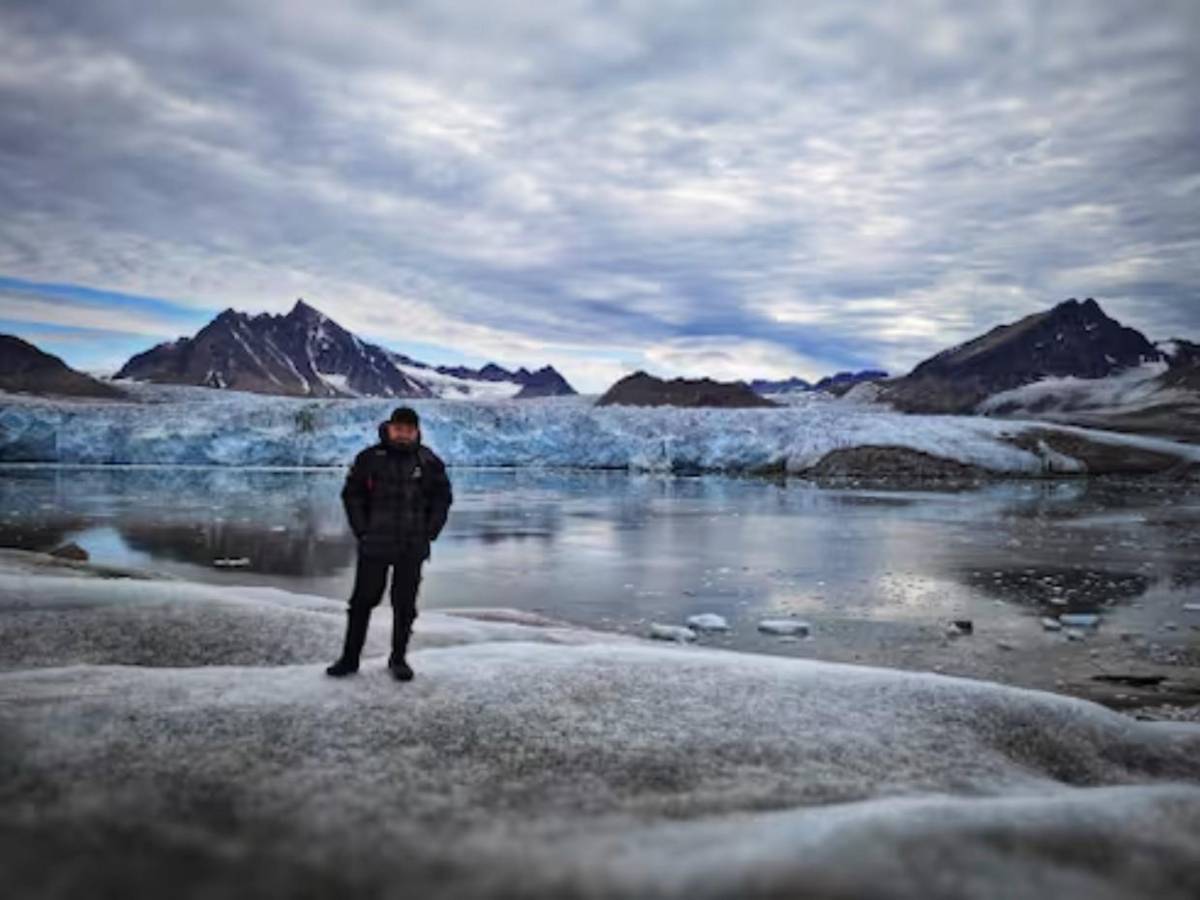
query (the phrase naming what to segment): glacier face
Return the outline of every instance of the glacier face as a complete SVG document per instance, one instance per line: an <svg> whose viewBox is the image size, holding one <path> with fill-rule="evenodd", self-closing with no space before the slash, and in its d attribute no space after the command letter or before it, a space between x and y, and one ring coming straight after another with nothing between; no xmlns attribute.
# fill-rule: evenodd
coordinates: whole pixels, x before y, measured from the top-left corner
<svg viewBox="0 0 1200 900"><path fill-rule="evenodd" d="M1034 424L977 417L903 415L871 405L845 403L819 394L773 409L707 409L594 406L592 397L576 396L521 400L405 400L421 413L423 438L449 465L620 468L651 471L745 471L770 466L801 473L835 449L878 446L901 447L998 472L1030 475L1050 471L1058 462L1008 442ZM306 399L163 385L136 385L136 402L80 401L0 394L0 461L81 464L149 464L255 466L334 466L347 464L356 452L376 439L376 426L396 404L395 399ZM1090 431L1093 440L1164 449L1185 459L1200 460L1200 448Z"/></svg>

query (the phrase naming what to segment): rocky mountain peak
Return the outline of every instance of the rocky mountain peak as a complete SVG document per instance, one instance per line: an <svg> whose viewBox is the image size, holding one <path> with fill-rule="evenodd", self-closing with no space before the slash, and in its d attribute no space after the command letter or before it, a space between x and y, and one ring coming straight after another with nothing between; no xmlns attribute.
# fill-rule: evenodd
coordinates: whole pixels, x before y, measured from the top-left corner
<svg viewBox="0 0 1200 900"><path fill-rule="evenodd" d="M128 360L116 377L299 396L330 397L346 396L435 397L436 389L420 370L434 372L434 368L360 339L300 297L287 314L262 313L252 316L227 307L193 337L160 344ZM539 396L575 392L556 372L531 374L525 368L514 374L492 363L479 372L437 369L465 380L455 389L470 396L471 381L513 382L520 385L515 396Z"/></svg>
<svg viewBox="0 0 1200 900"><path fill-rule="evenodd" d="M886 384L883 395L900 408L915 412L968 412L987 396L1049 377L1101 378L1163 356L1143 334L1109 317L1093 297L1081 302L1073 297L1049 309L997 327L980 336L934 356L919 364L908 376Z"/></svg>

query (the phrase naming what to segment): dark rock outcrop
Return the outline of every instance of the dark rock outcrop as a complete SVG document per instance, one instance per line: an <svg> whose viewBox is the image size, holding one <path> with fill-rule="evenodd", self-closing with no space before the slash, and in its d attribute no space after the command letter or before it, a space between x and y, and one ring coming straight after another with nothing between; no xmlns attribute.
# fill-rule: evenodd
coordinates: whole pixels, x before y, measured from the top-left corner
<svg viewBox="0 0 1200 900"><path fill-rule="evenodd" d="M113 386L71 368L59 357L46 353L30 343L12 335L0 334L0 390L35 394L120 399L126 395Z"/></svg>
<svg viewBox="0 0 1200 900"><path fill-rule="evenodd" d="M1200 391L1200 344L1179 339L1159 345L1169 365L1168 371L1159 377L1159 381L1166 387L1174 387Z"/></svg>
<svg viewBox="0 0 1200 900"><path fill-rule="evenodd" d="M86 550L74 542L68 542L49 551L50 555L55 557L72 560L83 561L89 560L90 556Z"/></svg>
<svg viewBox="0 0 1200 900"><path fill-rule="evenodd" d="M1182 479L1194 477L1198 468L1196 464L1188 462L1173 454L1127 444L1110 443L1094 439L1084 434L1076 434L1049 429L1034 429L1012 437L1009 442L1022 449L1044 455L1039 444L1082 463L1088 475L1145 475L1164 476Z"/></svg>
<svg viewBox="0 0 1200 900"><path fill-rule="evenodd" d="M805 477L820 480L854 479L891 483L908 480L923 481L928 479L964 482L993 477L987 470L951 459L935 456L905 447L886 445L847 447L834 450L824 456L815 464L801 473Z"/></svg>
<svg viewBox="0 0 1200 900"><path fill-rule="evenodd" d="M619 380L598 399L597 405L671 406L694 407L773 407L777 404L759 395L743 382L718 382L708 378L693 379L677 378L668 381L639 371Z"/></svg>

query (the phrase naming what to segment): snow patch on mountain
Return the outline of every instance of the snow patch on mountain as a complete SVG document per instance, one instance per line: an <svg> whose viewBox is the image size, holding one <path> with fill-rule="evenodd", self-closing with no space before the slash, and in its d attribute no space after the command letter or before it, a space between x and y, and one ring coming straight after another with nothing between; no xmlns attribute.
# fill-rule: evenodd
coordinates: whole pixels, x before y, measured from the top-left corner
<svg viewBox="0 0 1200 900"><path fill-rule="evenodd" d="M465 378L441 372L431 367L399 362L393 359L393 365L412 379L425 385L434 396L443 399L503 399L515 397L521 390L523 386L515 381L491 381Z"/></svg>
<svg viewBox="0 0 1200 900"><path fill-rule="evenodd" d="M1145 363L1099 379L1070 377L1046 378L1017 388L992 395L977 405L976 411L984 414L1005 413L1036 414L1082 411L1112 412L1140 409L1173 401L1185 402L1195 398L1186 391L1165 389L1159 380L1168 369L1168 363L1159 361Z"/></svg>

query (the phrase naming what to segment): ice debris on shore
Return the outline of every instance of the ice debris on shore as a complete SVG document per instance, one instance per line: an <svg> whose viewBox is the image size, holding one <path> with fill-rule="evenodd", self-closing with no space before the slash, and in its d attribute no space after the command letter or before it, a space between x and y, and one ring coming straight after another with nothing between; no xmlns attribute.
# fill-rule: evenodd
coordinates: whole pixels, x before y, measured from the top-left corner
<svg viewBox="0 0 1200 900"><path fill-rule="evenodd" d="M757 627L760 632L767 634L781 636L808 636L812 630L809 622L793 619L764 619L759 622Z"/></svg>
<svg viewBox="0 0 1200 900"><path fill-rule="evenodd" d="M688 627L701 632L724 632L729 630L729 624L725 617L714 613L702 613L689 616L685 621Z"/></svg>
<svg viewBox="0 0 1200 900"><path fill-rule="evenodd" d="M657 640L681 642L690 642L697 640L697 633L689 627L660 623L651 623L648 634L652 638Z"/></svg>

